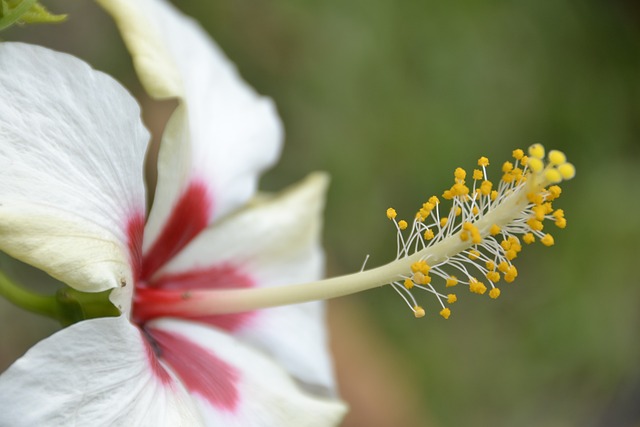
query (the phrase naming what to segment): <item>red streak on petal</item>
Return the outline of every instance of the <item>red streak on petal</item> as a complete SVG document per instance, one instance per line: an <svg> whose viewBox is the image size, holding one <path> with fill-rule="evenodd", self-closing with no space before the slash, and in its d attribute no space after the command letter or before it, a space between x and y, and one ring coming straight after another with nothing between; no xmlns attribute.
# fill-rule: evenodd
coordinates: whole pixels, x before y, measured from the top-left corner
<svg viewBox="0 0 640 427"><path fill-rule="evenodd" d="M250 288L255 285L254 280L248 275L240 271L239 267L229 264L224 264L216 266L195 269L180 273L163 275L149 283L149 287L139 287L134 300L133 316L136 321L143 322L153 318L167 316L188 318L212 325L227 331L232 332L249 325L257 312L247 312L206 316L191 316L187 310L178 313L171 309L172 304L189 298L188 294L190 290L204 290Z"/></svg>
<svg viewBox="0 0 640 427"><path fill-rule="evenodd" d="M148 364L149 362L149 367L156 378L163 384L170 384L173 380L165 369L160 363L156 352L152 346L157 344L154 342L149 342L152 338L146 335L146 333L141 331L143 337L143 341L145 348Z"/></svg>
<svg viewBox="0 0 640 427"><path fill-rule="evenodd" d="M149 328L146 330L160 349L160 357L170 366L190 392L199 395L220 410L234 411L239 402L239 393L237 387L240 375L237 369L218 357L209 350L204 348L180 334Z"/></svg>
<svg viewBox="0 0 640 427"><path fill-rule="evenodd" d="M147 281L155 272L174 256L207 226L212 210L213 201L204 183L197 181L192 181L179 199L174 207L157 239L143 258L142 268L140 278Z"/></svg>
<svg viewBox="0 0 640 427"><path fill-rule="evenodd" d="M145 221L145 216L142 214L136 214L130 217L127 227L128 245L130 261L132 267L133 277L137 279L139 276L142 263L142 245Z"/></svg>

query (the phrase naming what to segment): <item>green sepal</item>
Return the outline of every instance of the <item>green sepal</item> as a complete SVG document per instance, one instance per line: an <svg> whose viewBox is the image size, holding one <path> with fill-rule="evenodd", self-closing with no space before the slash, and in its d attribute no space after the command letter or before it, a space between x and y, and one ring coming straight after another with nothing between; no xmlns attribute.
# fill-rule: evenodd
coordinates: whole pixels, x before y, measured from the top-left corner
<svg viewBox="0 0 640 427"><path fill-rule="evenodd" d="M53 14L35 0L0 0L0 30L6 29L14 24L55 23L63 21L67 18L67 14Z"/></svg>

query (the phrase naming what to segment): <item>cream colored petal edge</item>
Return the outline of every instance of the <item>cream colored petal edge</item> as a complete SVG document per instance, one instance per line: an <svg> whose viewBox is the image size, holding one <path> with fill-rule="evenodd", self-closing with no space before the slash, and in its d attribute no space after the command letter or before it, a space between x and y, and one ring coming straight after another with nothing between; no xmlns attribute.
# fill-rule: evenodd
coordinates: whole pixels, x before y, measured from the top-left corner
<svg viewBox="0 0 640 427"><path fill-rule="evenodd" d="M243 81L235 67L218 47L194 20L182 14L169 3L162 0L145 0L133 2L120 0L99 0L100 4L113 16L132 55L139 77L151 95L157 97L176 97L182 102L182 110L176 112L163 136L158 167L159 175L154 204L147 224L145 249L152 245L164 226L181 193L194 181L206 185L211 197L210 221L225 215L244 204L255 193L260 173L275 163L280 151L283 135L283 128L272 101L259 95Z"/></svg>
<svg viewBox="0 0 640 427"><path fill-rule="evenodd" d="M125 426L152 427L196 427L205 425L192 400L177 381L163 382L155 375L150 362L149 350L140 331L122 316L117 318L105 318L89 320L72 325L37 344L0 376L0 425L16 427L46 426L53 427L85 426L100 427Z"/></svg>
<svg viewBox="0 0 640 427"><path fill-rule="evenodd" d="M231 265L254 280L255 286L265 287L314 281L322 277L324 269L324 257L320 242L324 201L329 179L325 173L314 173L299 183L275 196L264 196L244 209L209 228L196 239L159 274L181 273L213 266ZM301 383L308 389L322 395L333 396L337 395L326 330L324 304L320 302L309 303L262 310L247 324L234 332L237 337L265 351L277 360Z"/></svg>
<svg viewBox="0 0 640 427"><path fill-rule="evenodd" d="M17 43L1 43L0 48L0 191L0 249L12 256L42 269L54 277L80 290L96 292L132 283L129 251L131 222L144 220L145 200L142 168L149 135L141 122L139 107L127 91L107 75L94 70L77 58L41 47Z"/></svg>

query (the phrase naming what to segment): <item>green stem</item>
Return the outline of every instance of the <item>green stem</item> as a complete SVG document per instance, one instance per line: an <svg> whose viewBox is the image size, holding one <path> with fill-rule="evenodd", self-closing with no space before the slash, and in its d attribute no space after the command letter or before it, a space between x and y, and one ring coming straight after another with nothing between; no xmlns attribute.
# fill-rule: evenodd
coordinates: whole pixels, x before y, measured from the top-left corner
<svg viewBox="0 0 640 427"><path fill-rule="evenodd" d="M28 311L58 320L60 317L58 308L59 306L55 295L47 296L42 295L26 290L12 282L7 276L0 272L0 295L4 296L9 301L15 305Z"/></svg>
<svg viewBox="0 0 640 427"><path fill-rule="evenodd" d="M18 6L11 10L5 15L0 19L0 31L12 25L19 20L21 16L25 14L36 2L36 0L23 0Z"/></svg>

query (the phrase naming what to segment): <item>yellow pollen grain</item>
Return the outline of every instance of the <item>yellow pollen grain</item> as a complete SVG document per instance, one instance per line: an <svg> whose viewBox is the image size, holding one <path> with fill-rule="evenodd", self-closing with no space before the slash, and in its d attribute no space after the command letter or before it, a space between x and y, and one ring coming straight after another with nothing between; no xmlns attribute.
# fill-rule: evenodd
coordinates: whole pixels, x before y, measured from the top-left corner
<svg viewBox="0 0 640 427"><path fill-rule="evenodd" d="M500 279L500 275L498 272L494 271L491 271L487 273L486 276L488 280L494 283L498 282Z"/></svg>
<svg viewBox="0 0 640 427"><path fill-rule="evenodd" d="M488 158L483 156L484 157L480 157L477 164L479 165L477 166L482 166L484 167L489 166L489 160Z"/></svg>
<svg viewBox="0 0 640 427"><path fill-rule="evenodd" d="M388 208L386 212L387 218L391 220L395 219L397 215L397 213L395 209L393 208Z"/></svg>
<svg viewBox="0 0 640 427"><path fill-rule="evenodd" d="M546 198L551 201L554 200L560 196L562 191L561 189L562 188L557 185L553 185L548 188L548 192L549 194Z"/></svg>
<svg viewBox="0 0 640 427"><path fill-rule="evenodd" d="M552 235L551 234L547 234L542 238L541 237L540 242L544 245L548 247L554 245L554 239Z"/></svg>
<svg viewBox="0 0 640 427"><path fill-rule="evenodd" d="M502 172L504 173L508 173L512 171L514 167L513 163L507 161L503 163L502 168Z"/></svg>
<svg viewBox="0 0 640 427"><path fill-rule="evenodd" d="M457 301L457 297L456 294L448 294L447 296L447 300L448 304L452 304L456 302Z"/></svg>
<svg viewBox="0 0 640 427"><path fill-rule="evenodd" d="M534 242L535 240L535 236L530 232L527 233L523 235L523 240L526 244L530 244Z"/></svg>
<svg viewBox="0 0 640 427"><path fill-rule="evenodd" d="M484 175L482 171L478 169L474 169L473 174L473 179L476 180L480 180L484 179Z"/></svg>
<svg viewBox="0 0 640 427"><path fill-rule="evenodd" d="M398 228L399 226L400 230L405 230L407 228L408 224L405 220L400 220L398 223Z"/></svg>
<svg viewBox="0 0 640 427"><path fill-rule="evenodd" d="M498 196L498 192L496 190L492 190L490 194L490 198L492 201L496 200Z"/></svg>
<svg viewBox="0 0 640 427"><path fill-rule="evenodd" d="M555 221L555 225L559 228L562 229L566 228L567 222L568 221L564 218L560 218Z"/></svg>
<svg viewBox="0 0 640 427"><path fill-rule="evenodd" d="M414 283L411 279L407 278L406 280L405 278L404 284L403 282L405 288L408 289L412 289L414 287Z"/></svg>
<svg viewBox="0 0 640 427"><path fill-rule="evenodd" d="M498 265L498 270L504 273L506 273L507 272L509 268L509 264L505 261L501 261Z"/></svg>
<svg viewBox="0 0 640 427"><path fill-rule="evenodd" d="M523 150L521 149L515 149L517 150L513 150L512 155L516 160L520 160L523 158L524 154Z"/></svg>
<svg viewBox="0 0 640 427"><path fill-rule="evenodd" d="M448 319L449 318L451 314L451 310L448 308L443 308L439 313L444 319Z"/></svg>
<svg viewBox="0 0 640 427"><path fill-rule="evenodd" d="M488 270L492 271L496 269L496 266L494 261L488 260L490 261L486 261L485 265Z"/></svg>
<svg viewBox="0 0 640 427"><path fill-rule="evenodd" d="M468 258L472 260L477 260L480 256L481 255L480 252L474 249L473 249L469 251Z"/></svg>
<svg viewBox="0 0 640 427"><path fill-rule="evenodd" d="M500 289L498 288L494 288L489 292L489 296L493 299L497 299L500 295Z"/></svg>
<svg viewBox="0 0 640 427"><path fill-rule="evenodd" d="M463 231L460 232L460 237L461 241L467 241L469 238L469 234L468 232L463 230Z"/></svg>
<svg viewBox="0 0 640 427"><path fill-rule="evenodd" d="M459 167L455 169L454 175L457 180L464 180L466 177L466 171L463 169Z"/></svg>
<svg viewBox="0 0 640 427"><path fill-rule="evenodd" d="M471 292L474 293L481 295L485 293L487 289L485 285L483 283L479 282L474 278L471 278L471 280L469 286Z"/></svg>
<svg viewBox="0 0 640 427"><path fill-rule="evenodd" d="M431 196L428 201L430 203L435 206L439 204L439 200L438 197L434 196Z"/></svg>
<svg viewBox="0 0 640 427"><path fill-rule="evenodd" d="M443 227L445 227L448 221L448 218L446 217L442 218L441 218L440 222L440 226Z"/></svg>
<svg viewBox="0 0 640 427"><path fill-rule="evenodd" d="M446 287L453 287L457 285L458 284L458 280L456 276L451 276L446 279Z"/></svg>
<svg viewBox="0 0 640 427"><path fill-rule="evenodd" d="M488 180L484 180L486 181L483 181L480 187L480 190L483 195L485 195L485 196L490 194L493 186L492 182Z"/></svg>
<svg viewBox="0 0 640 427"><path fill-rule="evenodd" d="M493 224L490 229L489 231L492 236L494 236L500 233L501 232L501 228L497 224Z"/></svg>
<svg viewBox="0 0 640 427"><path fill-rule="evenodd" d="M432 230L430 229L426 229L423 235L423 236L425 240L430 240L434 238L434 234Z"/></svg>

